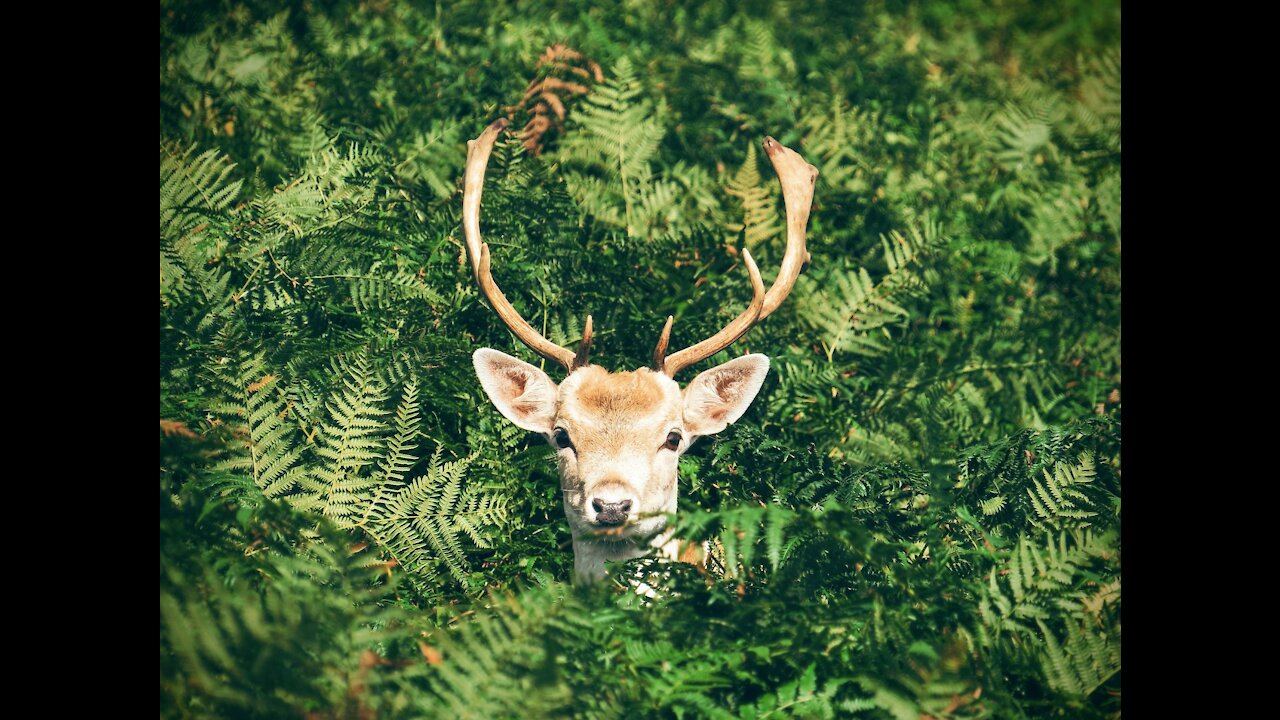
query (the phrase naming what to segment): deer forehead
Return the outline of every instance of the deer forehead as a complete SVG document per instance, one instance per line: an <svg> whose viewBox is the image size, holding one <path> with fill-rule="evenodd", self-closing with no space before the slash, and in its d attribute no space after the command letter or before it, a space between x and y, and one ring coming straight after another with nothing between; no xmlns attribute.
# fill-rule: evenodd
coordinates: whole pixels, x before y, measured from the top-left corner
<svg viewBox="0 0 1280 720"><path fill-rule="evenodd" d="M678 384L666 375L644 368L634 371L611 373L597 366L586 366L575 371L561 384L557 404L557 420L571 424L583 441L595 440L614 443L625 440L628 435L655 435L680 425L683 411L682 395Z"/></svg>

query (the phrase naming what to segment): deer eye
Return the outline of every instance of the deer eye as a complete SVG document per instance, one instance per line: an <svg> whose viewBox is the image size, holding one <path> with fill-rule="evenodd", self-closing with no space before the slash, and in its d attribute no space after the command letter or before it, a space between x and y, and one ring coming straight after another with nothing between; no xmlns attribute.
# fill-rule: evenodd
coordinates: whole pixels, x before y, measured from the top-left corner
<svg viewBox="0 0 1280 720"><path fill-rule="evenodd" d="M559 449L573 448L572 443L567 432L564 428L554 428L553 437L554 441Z"/></svg>
<svg viewBox="0 0 1280 720"><path fill-rule="evenodd" d="M682 438L680 433L673 431L669 433L663 446L664 449L673 450L677 450Z"/></svg>

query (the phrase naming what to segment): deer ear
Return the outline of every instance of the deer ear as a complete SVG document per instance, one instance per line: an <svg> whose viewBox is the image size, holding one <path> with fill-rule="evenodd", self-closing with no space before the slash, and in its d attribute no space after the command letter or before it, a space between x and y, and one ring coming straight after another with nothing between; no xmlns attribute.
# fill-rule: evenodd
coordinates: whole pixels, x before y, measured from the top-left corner
<svg viewBox="0 0 1280 720"><path fill-rule="evenodd" d="M684 418L687 431L695 435L707 435L717 433L741 417L759 392L769 367L769 358L761 354L750 354L735 359L701 373L684 389Z"/></svg>
<svg viewBox="0 0 1280 720"><path fill-rule="evenodd" d="M478 376L484 389L493 403L504 416L516 425L524 429L545 434L552 433L558 389L557 385L541 369L488 347L476 351L473 356L473 362Z"/></svg>

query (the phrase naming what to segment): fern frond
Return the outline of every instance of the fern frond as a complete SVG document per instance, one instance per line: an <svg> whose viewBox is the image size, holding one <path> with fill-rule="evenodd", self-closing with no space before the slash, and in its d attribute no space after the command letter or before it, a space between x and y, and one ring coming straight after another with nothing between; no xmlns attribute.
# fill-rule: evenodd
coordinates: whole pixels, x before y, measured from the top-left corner
<svg viewBox="0 0 1280 720"><path fill-rule="evenodd" d="M1098 514L1093 508L1093 500L1081 490L1081 486L1089 486L1096 477L1096 469L1092 456L1085 454L1077 464L1058 463L1051 473L1047 468L1042 472L1043 478L1034 478L1032 487L1025 490L1038 518L1031 521L1035 526L1050 529L1069 527L1087 527L1091 524L1090 519Z"/></svg>
<svg viewBox="0 0 1280 720"><path fill-rule="evenodd" d="M518 133L527 151L534 155L541 153L543 147L559 133L566 117L567 107L573 100L590 92L587 82L602 82L604 78L601 66L577 51L557 42L547 48L537 62L534 78L529 83L520 101L504 110L509 114L525 111L530 118Z"/></svg>
<svg viewBox="0 0 1280 720"><path fill-rule="evenodd" d="M1095 576L1095 563L1115 552L1115 532L1093 533L1086 530L1070 535L1064 532L1039 543L1024 535L1010 553L1006 563L990 571L985 592L979 606L982 623L997 636L1008 637L1015 645L1023 643L1039 644L1040 638L1027 621L1043 622L1062 614L1054 608L1068 608L1071 617L1084 617L1086 605L1081 587Z"/></svg>
<svg viewBox="0 0 1280 720"><path fill-rule="evenodd" d="M611 79L597 85L579 106L558 155L566 163L565 178L569 191L587 213L625 228L628 236L650 237L656 209L653 201L645 208L642 198L657 191L653 187L655 177L651 165L666 131L662 119L666 112L665 105L661 100L655 103L643 97L643 90L635 69L624 55L613 68ZM647 216L638 214L642 208L647 210Z"/></svg>
<svg viewBox="0 0 1280 720"><path fill-rule="evenodd" d="M1119 638L1110 638L1086 622L1070 621L1065 624L1065 637L1062 642L1042 621L1036 621L1044 642L1042 666L1050 687L1064 694L1086 698L1121 670L1121 659Z"/></svg>
<svg viewBox="0 0 1280 720"><path fill-rule="evenodd" d="M549 666L556 658L547 656L553 650L548 639L560 635L577 635L589 631L589 612L561 588L525 592L517 596L492 596L483 612L451 629L433 634L426 641L439 647L442 661L433 666L427 679L435 706L427 715L478 719L514 716L549 717L566 715L573 706L573 697L569 685L556 678L530 685L528 679L532 673Z"/></svg>
<svg viewBox="0 0 1280 720"><path fill-rule="evenodd" d="M801 117L800 124L804 131L805 158L819 168L821 181L824 186L853 194L861 194L870 190L870 170L866 156L884 132L877 117L867 110L848 107L847 101L839 94L831 94L829 106L814 108Z"/></svg>
<svg viewBox="0 0 1280 720"><path fill-rule="evenodd" d="M1077 146L1082 150L1086 157L1097 156L1106 157L1121 150L1121 55L1119 50L1113 50L1092 57L1083 62L1084 74L1077 91L1079 102L1073 105L1075 123L1069 129Z"/></svg>
<svg viewBox="0 0 1280 720"><path fill-rule="evenodd" d="M1013 104L1007 104L1004 111L994 119L997 128L996 139L1000 146L997 156L1006 168L1017 171L1045 163L1045 153L1051 149L1051 126L1043 113L1029 112Z"/></svg>
<svg viewBox="0 0 1280 720"><path fill-rule="evenodd" d="M746 580L757 576L757 570L775 572L785 565L792 538L788 538L786 530L796 518L796 511L774 504L742 505L716 512L681 516L680 537L699 539L714 536L718 544L714 551L723 558L722 563L725 577ZM759 560L761 549L768 562L767 566Z"/></svg>
<svg viewBox="0 0 1280 720"><path fill-rule="evenodd" d="M899 303L922 293L925 285L915 270L921 259L942 241L939 228L931 219L924 218L924 232L912 226L905 235L895 231L880 237L888 272L876 283L864 266L850 271L836 265L822 272L821 277L802 278L798 286L802 289L796 302L805 321L816 330L829 362L837 352L849 352L864 355L877 355L886 351L889 325L903 325L911 314Z"/></svg>
<svg viewBox="0 0 1280 720"><path fill-rule="evenodd" d="M392 435L388 439L386 453L379 465L375 478L377 485L372 497L365 506L361 521L366 524L375 511L385 508L404 485L406 476L418 459L414 452L415 442L421 433L417 383L410 381L404 387L401 400L396 410Z"/></svg>
<svg viewBox="0 0 1280 720"><path fill-rule="evenodd" d="M728 224L727 228L732 234L728 239L732 244L740 234L744 237L747 248L757 252L762 244L774 241L781 237L781 228L777 220L777 209L770 188L764 185L758 166L755 144L750 143L742 166L726 186L726 193L740 199L742 210L742 221Z"/></svg>
<svg viewBox="0 0 1280 720"><path fill-rule="evenodd" d="M388 398L386 386L379 381L363 353L348 360L336 359L336 365L343 370L340 386L331 394L326 404L326 417L317 423L314 452L319 462L302 484L301 491L289 499L298 508L318 512L338 522L350 522L370 496L377 483L370 475L369 469L382 460L384 426L380 418L389 413L379 406Z"/></svg>
<svg viewBox="0 0 1280 720"><path fill-rule="evenodd" d="M206 313L199 323L200 328L207 328L230 312L228 287L231 275L223 268L209 263L225 251L227 242L223 233L224 216L232 202L239 196L244 181L230 178L235 165L214 149L195 155L195 144L184 150L162 143L160 165L160 293L162 300L192 291L192 282L204 299Z"/></svg>
<svg viewBox="0 0 1280 720"><path fill-rule="evenodd" d="M296 428L287 420L287 402L278 386L279 376L268 371L263 353L259 352L210 366L209 373L222 390L224 401L211 404L211 409L237 433L241 434L243 441L234 445L230 456L214 464L211 471L246 477L268 499L279 498L291 492L305 478L305 470L302 464L303 446L298 440ZM258 504L253 495L238 495L237 500L252 506ZM233 483L224 489L233 489Z"/></svg>
<svg viewBox="0 0 1280 720"><path fill-rule="evenodd" d="M344 278L348 286L352 305L359 314L388 307L397 301L405 299L420 300L432 306L443 304L444 299L441 294L429 286L416 274L400 269L382 269L380 263L374 263L366 272L359 272L353 269L348 271Z"/></svg>
<svg viewBox="0 0 1280 720"><path fill-rule="evenodd" d="M162 241L174 243L205 217L226 209L239 195L243 180L229 178L236 165L213 149L197 154L195 144L183 150L177 147L162 145L160 161L160 234Z"/></svg>
<svg viewBox="0 0 1280 720"><path fill-rule="evenodd" d="M427 473L404 485L389 473L375 501L368 509L362 526L383 544L406 570L429 579L435 577L438 565L443 564L455 579L461 580L469 569L462 541L464 535L476 547L487 548L490 529L506 520L507 503L505 498L469 484L464 487L463 479L473 457L444 463L441 448L437 448Z"/></svg>

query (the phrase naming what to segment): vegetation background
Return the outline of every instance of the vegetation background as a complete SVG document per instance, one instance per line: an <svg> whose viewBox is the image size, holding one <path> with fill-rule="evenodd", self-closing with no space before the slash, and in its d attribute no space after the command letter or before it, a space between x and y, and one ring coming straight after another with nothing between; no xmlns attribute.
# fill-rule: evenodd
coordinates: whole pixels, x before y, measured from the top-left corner
<svg viewBox="0 0 1280 720"><path fill-rule="evenodd" d="M160 701L162 717L1117 717L1120 711L1120 5L1109 1L741 2L173 2L160 2ZM736 425L681 461L681 533L720 541L725 553L709 568L633 560L661 594L648 600L619 583L572 588L572 557L550 448L504 421L483 396L469 357L484 345L529 358L472 287L459 231L465 141L504 114L518 130L494 151L482 218L501 285L520 310L557 342L575 342L587 311L596 318L595 360L617 370L645 363L666 314L676 315L674 345L708 335L741 309L750 294L738 251L749 246L770 281L783 249L780 191L758 143L770 133L821 169L809 234L813 262L785 306L712 364L749 351L769 354L773 369L751 411Z"/></svg>

